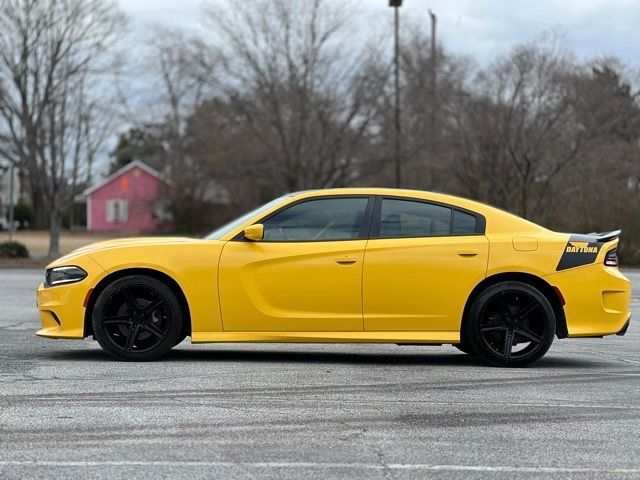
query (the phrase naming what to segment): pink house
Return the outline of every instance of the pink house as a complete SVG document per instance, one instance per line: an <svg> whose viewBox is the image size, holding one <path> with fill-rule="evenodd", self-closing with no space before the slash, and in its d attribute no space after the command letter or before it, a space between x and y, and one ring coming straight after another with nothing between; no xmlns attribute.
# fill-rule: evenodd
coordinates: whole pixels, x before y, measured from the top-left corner
<svg viewBox="0 0 640 480"><path fill-rule="evenodd" d="M84 191L82 196L86 199L87 221L87 230L98 232L108 232L113 231L147 233L167 230L170 226L171 220L167 195L169 186L161 177L159 172L142 162L136 160L126 165L108 177Z"/></svg>

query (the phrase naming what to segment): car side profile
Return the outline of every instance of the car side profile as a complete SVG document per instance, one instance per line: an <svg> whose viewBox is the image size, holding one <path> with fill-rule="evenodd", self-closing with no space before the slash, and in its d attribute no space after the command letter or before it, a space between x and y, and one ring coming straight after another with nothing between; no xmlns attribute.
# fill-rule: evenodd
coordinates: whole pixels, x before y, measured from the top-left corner
<svg viewBox="0 0 640 480"><path fill-rule="evenodd" d="M267 342L451 344L496 366L525 366L545 355L554 338L624 335L629 324L631 283L618 269L617 249L619 232L582 235L557 233L488 205L453 196L420 191L376 188L351 188L300 192L280 197L235 220L201 239L155 237L107 241L84 247L51 263L36 295L42 326L37 335L52 338L95 338L106 352L120 360L156 360L190 335L193 343L227 342Z"/></svg>

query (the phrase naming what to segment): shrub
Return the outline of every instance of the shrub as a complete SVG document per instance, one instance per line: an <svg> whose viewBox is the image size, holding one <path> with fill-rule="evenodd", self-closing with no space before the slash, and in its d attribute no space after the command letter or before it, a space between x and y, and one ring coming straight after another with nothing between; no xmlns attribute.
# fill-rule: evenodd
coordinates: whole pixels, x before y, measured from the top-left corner
<svg viewBox="0 0 640 480"><path fill-rule="evenodd" d="M29 254L28 250L25 245L19 242L11 241L13 242L0 242L0 257L19 258L28 258Z"/></svg>
<svg viewBox="0 0 640 480"><path fill-rule="evenodd" d="M33 219L33 214L32 210L30 206L23 203L17 203L14 208L14 220L19 222L20 228L27 228L31 226Z"/></svg>

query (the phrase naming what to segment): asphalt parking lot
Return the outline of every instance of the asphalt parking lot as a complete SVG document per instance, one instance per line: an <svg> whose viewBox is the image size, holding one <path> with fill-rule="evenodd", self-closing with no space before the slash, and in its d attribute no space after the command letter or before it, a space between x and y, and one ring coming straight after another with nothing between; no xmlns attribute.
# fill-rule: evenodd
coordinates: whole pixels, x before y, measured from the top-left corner
<svg viewBox="0 0 640 480"><path fill-rule="evenodd" d="M400 347L393 345L192 345L186 340L164 361L140 364L114 362L92 341L45 340L34 336L38 323L33 292L42 275L38 270L0 270L0 478L274 478L326 478L567 479L640 478L640 328L633 322L625 337L556 341L547 356L528 370L489 368L450 347ZM640 272L628 272L638 292ZM634 298L634 315L640 320L640 303Z"/></svg>

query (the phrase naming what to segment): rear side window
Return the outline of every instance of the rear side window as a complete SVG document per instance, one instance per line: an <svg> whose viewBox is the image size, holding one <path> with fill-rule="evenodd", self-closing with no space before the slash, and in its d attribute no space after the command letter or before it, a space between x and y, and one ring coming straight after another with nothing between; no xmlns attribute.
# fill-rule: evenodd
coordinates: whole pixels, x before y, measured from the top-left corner
<svg viewBox="0 0 640 480"><path fill-rule="evenodd" d="M453 226L452 233L457 235L466 234L472 234L476 232L477 226L477 221L476 217L468 213L458 210L454 210L453 217Z"/></svg>
<svg viewBox="0 0 640 480"><path fill-rule="evenodd" d="M451 208L428 203L407 200L383 199L381 208L380 238L417 237L449 235L451 230Z"/></svg>
<svg viewBox="0 0 640 480"><path fill-rule="evenodd" d="M378 238L424 237L435 236L464 235L474 235L482 229L483 224L479 225L478 217L474 214L444 205L411 200L383 198L381 206L379 232L373 234Z"/></svg>
<svg viewBox="0 0 640 480"><path fill-rule="evenodd" d="M349 198L329 198L306 201L296 204L277 213L263 222L264 226L264 240L275 242L300 242L346 240L358 239L363 224L368 198L347 197Z"/></svg>

